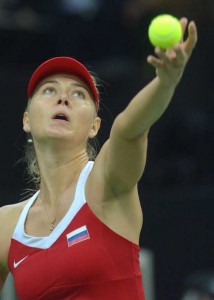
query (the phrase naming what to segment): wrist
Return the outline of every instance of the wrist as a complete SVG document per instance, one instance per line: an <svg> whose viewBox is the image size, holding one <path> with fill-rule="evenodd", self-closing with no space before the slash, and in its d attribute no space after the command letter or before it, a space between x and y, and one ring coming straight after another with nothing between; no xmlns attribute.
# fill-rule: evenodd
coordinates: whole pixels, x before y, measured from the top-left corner
<svg viewBox="0 0 214 300"><path fill-rule="evenodd" d="M160 91L161 92L165 92L173 94L177 86L178 82L176 82L172 80L161 79L157 76L155 79L155 80L157 84L157 86Z"/></svg>

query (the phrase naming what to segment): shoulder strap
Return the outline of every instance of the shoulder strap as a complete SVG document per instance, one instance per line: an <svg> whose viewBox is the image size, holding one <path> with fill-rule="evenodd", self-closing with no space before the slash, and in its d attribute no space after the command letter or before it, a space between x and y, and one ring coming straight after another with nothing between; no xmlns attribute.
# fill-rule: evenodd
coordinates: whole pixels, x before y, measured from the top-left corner
<svg viewBox="0 0 214 300"><path fill-rule="evenodd" d="M81 205L81 206L86 202L85 193L85 185L89 175L92 169L94 163L93 161L89 161L86 165L82 171L77 184L76 189L76 190L73 203L75 205Z"/></svg>
<svg viewBox="0 0 214 300"><path fill-rule="evenodd" d="M24 208L21 213L16 226L14 231L13 236L14 236L18 233L20 233L24 231L24 226L27 216L28 212L30 208L33 204L37 197L40 191L37 191L28 201L24 207Z"/></svg>

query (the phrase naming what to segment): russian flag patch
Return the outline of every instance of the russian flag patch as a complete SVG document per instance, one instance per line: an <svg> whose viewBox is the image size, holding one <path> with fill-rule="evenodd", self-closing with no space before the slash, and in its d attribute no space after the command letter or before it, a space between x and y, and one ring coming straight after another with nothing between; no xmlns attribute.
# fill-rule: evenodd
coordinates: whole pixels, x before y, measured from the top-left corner
<svg viewBox="0 0 214 300"><path fill-rule="evenodd" d="M69 247L73 245L88 239L90 239L90 236L87 228L86 225L83 226L73 231L68 234L67 235L67 239L68 247Z"/></svg>

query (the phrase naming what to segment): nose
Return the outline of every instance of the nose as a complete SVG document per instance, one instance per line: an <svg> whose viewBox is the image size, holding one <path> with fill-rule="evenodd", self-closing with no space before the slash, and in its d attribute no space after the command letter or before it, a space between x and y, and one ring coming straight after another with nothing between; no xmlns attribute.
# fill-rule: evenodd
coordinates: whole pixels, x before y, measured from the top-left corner
<svg viewBox="0 0 214 300"><path fill-rule="evenodd" d="M64 105L68 106L69 104L69 102L68 102L66 94L62 94L60 97L60 98L57 103L60 105L62 105L60 104Z"/></svg>
<svg viewBox="0 0 214 300"><path fill-rule="evenodd" d="M68 101L63 99L64 100L60 99L58 101L59 106L61 104L65 104L67 107L69 105Z"/></svg>

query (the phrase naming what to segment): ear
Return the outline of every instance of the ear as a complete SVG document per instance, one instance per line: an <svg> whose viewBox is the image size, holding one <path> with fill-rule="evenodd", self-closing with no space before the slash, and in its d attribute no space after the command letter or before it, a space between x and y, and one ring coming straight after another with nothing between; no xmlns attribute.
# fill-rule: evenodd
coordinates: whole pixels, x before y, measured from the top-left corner
<svg viewBox="0 0 214 300"><path fill-rule="evenodd" d="M30 130L29 115L27 111L25 111L23 115L23 129L26 133L30 133L31 129Z"/></svg>
<svg viewBox="0 0 214 300"><path fill-rule="evenodd" d="M89 132L89 138L94 138L97 134L99 130L101 123L101 119L99 117L95 117L93 121L92 127L91 128Z"/></svg>

